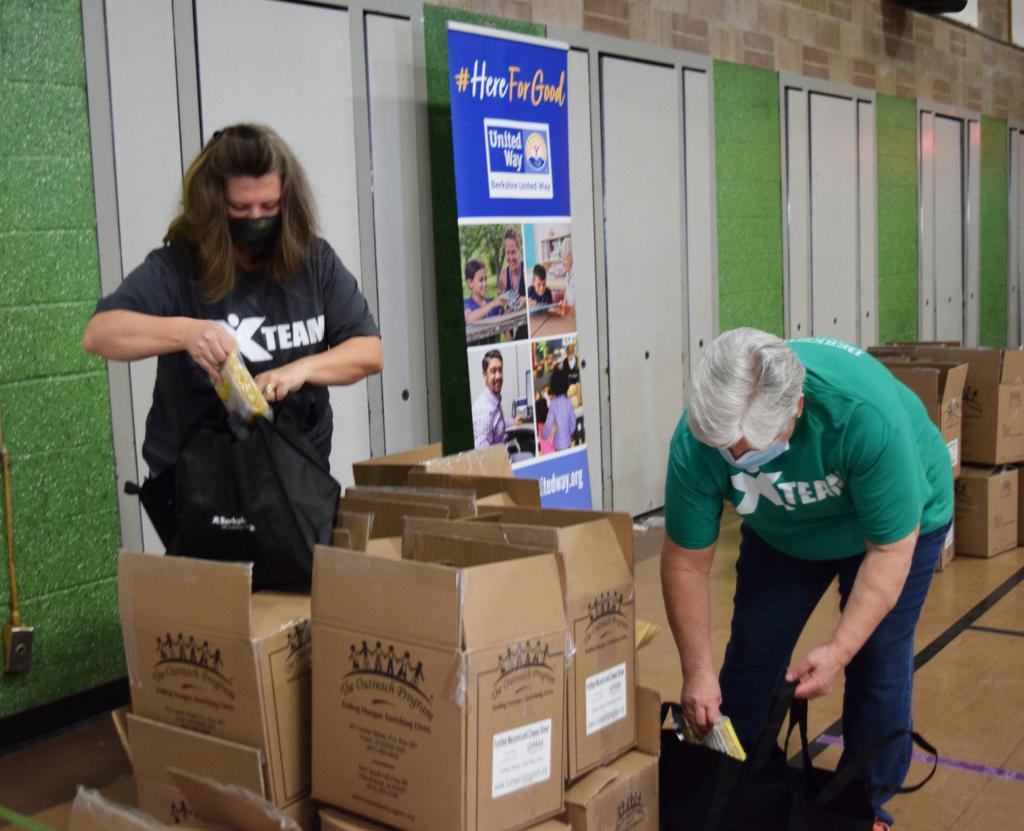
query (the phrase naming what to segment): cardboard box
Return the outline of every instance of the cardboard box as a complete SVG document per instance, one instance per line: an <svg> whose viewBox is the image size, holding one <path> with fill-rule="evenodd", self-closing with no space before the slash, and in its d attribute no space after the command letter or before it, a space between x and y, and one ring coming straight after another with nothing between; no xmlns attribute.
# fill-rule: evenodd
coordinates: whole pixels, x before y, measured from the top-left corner
<svg viewBox="0 0 1024 831"><path fill-rule="evenodd" d="M519 506L541 508L539 480L527 478L514 478L499 476L482 476L462 474L435 473L424 470L411 470L408 476L410 486L442 488L457 490L470 490L475 493L478 509L482 506Z"/></svg>
<svg viewBox="0 0 1024 831"><path fill-rule="evenodd" d="M311 694L310 597L271 591L251 594L251 564L227 563L122 551L119 558L119 602L134 715L241 744L261 754L266 766L266 796L282 807L309 795L310 699Z"/></svg>
<svg viewBox="0 0 1024 831"><path fill-rule="evenodd" d="M354 486L346 489L345 497L364 500L372 502L377 500L390 502L425 503L440 504L448 508L450 517L457 518L476 515L476 493L469 489L457 490L431 487L391 486Z"/></svg>
<svg viewBox="0 0 1024 831"><path fill-rule="evenodd" d="M409 472L416 469L421 469L439 473L508 477L514 476L506 449L502 446L487 447L443 457L441 442L352 464L355 485L383 485L402 486L407 485Z"/></svg>
<svg viewBox="0 0 1024 831"><path fill-rule="evenodd" d="M948 449L954 478L959 475L961 462L962 402L964 388L968 373L968 365L963 363L883 360L884 364L898 380L907 386L921 399L933 423L939 428Z"/></svg>
<svg viewBox="0 0 1024 831"><path fill-rule="evenodd" d="M633 831L659 831L658 758L637 752L630 752L606 766L596 769L570 788L566 794L566 814L573 831L604 831L608 829L629 829Z"/></svg>
<svg viewBox="0 0 1024 831"><path fill-rule="evenodd" d="M366 554L318 546L314 555L313 606L314 691L313 792L316 799L401 829L445 829L449 831L498 831L521 828L562 811L563 729L566 632L558 563L554 553L538 554L532 549L448 541L443 545L428 541L417 553L420 562L394 561Z"/></svg>
<svg viewBox="0 0 1024 831"><path fill-rule="evenodd" d="M564 581L564 605L574 652L567 673L567 779L573 779L631 749L635 743L635 697L636 671L634 584L628 554L622 550L609 519L603 518L561 528L500 522L457 523L420 519L406 519L402 556L415 559L417 550L427 539L442 547L444 539L471 539L482 542L533 547L558 552Z"/></svg>
<svg viewBox="0 0 1024 831"><path fill-rule="evenodd" d="M636 692L636 710L637 736L636 747L638 751L654 756L660 756L661 734L661 709L662 699L659 691L643 686L638 686Z"/></svg>
<svg viewBox="0 0 1024 831"><path fill-rule="evenodd" d="M1016 548L1018 535L1018 470L1014 468L1006 469L963 465L960 478L955 482L955 543L957 556L991 557L1002 552Z"/></svg>
<svg viewBox="0 0 1024 831"><path fill-rule="evenodd" d="M401 536L403 523L405 516L422 516L438 518L448 518L450 514L449 508L445 505L434 502L413 502L394 500L372 499L345 495L340 502L342 513L353 511L372 514L373 522L369 532L369 539Z"/></svg>
<svg viewBox="0 0 1024 831"><path fill-rule="evenodd" d="M442 444L438 442L433 444L401 452L378 457L354 463L353 468L354 480L357 485L407 485L409 471L422 466L425 462L442 457Z"/></svg>
<svg viewBox="0 0 1024 831"><path fill-rule="evenodd" d="M504 506L495 506L479 510L476 521L485 522L502 522L514 524L544 526L560 528L606 519L610 522L631 571L634 567L633 528L632 518L628 513L565 509L544 509Z"/></svg>
<svg viewBox="0 0 1024 831"><path fill-rule="evenodd" d="M921 359L970 364L963 399L963 436L962 461L988 465L998 465L1024 461L1024 350L1010 350L920 347L914 355Z"/></svg>
<svg viewBox="0 0 1024 831"><path fill-rule="evenodd" d="M112 802L95 791L80 787L71 810L69 826L72 831L152 831L166 828L189 829L217 829L221 831L299 831L310 827L309 818L304 823L276 808L253 793L180 771L172 771L175 782L174 793L182 795L182 810L172 822L162 822L136 809Z"/></svg>
<svg viewBox="0 0 1024 831"><path fill-rule="evenodd" d="M332 531L332 546L347 548L361 551L365 550L367 543L371 536L373 521L373 514L365 514L352 511L340 511L340 524Z"/></svg>
<svg viewBox="0 0 1024 831"><path fill-rule="evenodd" d="M946 569L955 556L955 532L956 524L954 520L949 529L946 536L943 548L936 566L936 572L940 572Z"/></svg>
<svg viewBox="0 0 1024 831"><path fill-rule="evenodd" d="M1019 469L1018 488L1018 546L1024 546L1024 465Z"/></svg>

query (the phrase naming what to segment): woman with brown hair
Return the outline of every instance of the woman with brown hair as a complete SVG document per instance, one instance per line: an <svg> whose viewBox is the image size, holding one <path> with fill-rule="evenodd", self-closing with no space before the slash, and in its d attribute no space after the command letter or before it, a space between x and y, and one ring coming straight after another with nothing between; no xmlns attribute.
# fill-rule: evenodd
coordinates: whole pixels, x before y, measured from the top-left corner
<svg viewBox="0 0 1024 831"><path fill-rule="evenodd" d="M271 128L240 123L216 132L189 168L184 180L181 213L171 222L162 247L152 252L111 295L101 299L83 337L83 348L108 359L129 361L158 356L157 374L142 452L153 478L175 464L183 435L218 400L211 382L219 380L219 368L236 347L268 401L288 410L300 423L326 466L334 424L326 387L352 384L383 369L379 331L355 280L326 241L316 236L316 210L304 172L286 144Z"/></svg>

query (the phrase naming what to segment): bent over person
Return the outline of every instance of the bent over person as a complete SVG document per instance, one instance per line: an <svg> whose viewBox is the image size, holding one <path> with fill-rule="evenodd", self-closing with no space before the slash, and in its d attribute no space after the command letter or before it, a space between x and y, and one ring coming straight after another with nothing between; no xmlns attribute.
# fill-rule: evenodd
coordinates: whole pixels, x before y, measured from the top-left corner
<svg viewBox="0 0 1024 831"><path fill-rule="evenodd" d="M910 729L914 630L951 521L954 503L949 452L919 399L876 360L858 348L828 337L787 342L757 329L735 329L712 341L693 380L690 403L671 441L665 494L666 538L661 561L662 586L669 620L679 651L683 678L681 701L687 722L702 736L720 716L729 716L743 746L752 747L765 725L773 692L783 680L799 681L796 696L809 699L830 692L841 671L845 673L842 764L893 730ZM742 521L731 632L721 672L717 677L711 662L709 577L725 500L732 502ZM890 744L867 767L868 784L886 789L872 794L877 829L886 829L893 819L883 806L908 773L912 746L910 736ZM841 617L830 639L793 660L792 652L803 627L826 589L837 576Z"/></svg>
<svg viewBox="0 0 1024 831"><path fill-rule="evenodd" d="M189 168L184 180L181 212L171 223L162 246L151 253L112 294L100 300L82 338L84 349L108 359L130 361L159 355L153 396L142 452L152 479L174 467L184 435L218 399L211 381L219 380L219 368L236 347L268 402L288 411L307 434L324 465L328 464L334 419L326 387L354 383L383 369L382 347L377 326L352 274L327 242L317 236L316 208L304 172L288 146L274 131L261 125L237 124L216 132Z"/></svg>

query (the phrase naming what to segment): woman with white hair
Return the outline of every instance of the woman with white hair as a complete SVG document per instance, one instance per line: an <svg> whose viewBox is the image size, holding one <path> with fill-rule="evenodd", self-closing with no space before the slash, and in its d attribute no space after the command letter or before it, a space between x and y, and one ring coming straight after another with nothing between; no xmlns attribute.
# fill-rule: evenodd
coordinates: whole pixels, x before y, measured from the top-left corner
<svg viewBox="0 0 1024 831"><path fill-rule="evenodd" d="M723 333L710 344L692 382L690 407L682 417L671 442L665 496L666 538L661 561L662 586L669 619L679 651L684 681L680 699L688 722L702 736L720 716L729 716L743 746L752 746L767 721L770 698L782 679L799 682L795 695L807 699L829 693L842 670L846 679L843 706L844 763L879 738L910 727L914 629L951 522L953 494L949 451L918 398L872 357L856 347L828 337L788 342L748 327ZM709 578L724 500L732 502L743 521L731 633L719 676L711 664ZM887 745L867 768L876 815L876 829L887 829L893 819L883 806L908 773L912 747L910 736ZM841 617L831 638L794 662L792 652L803 627L825 590L838 575Z"/></svg>

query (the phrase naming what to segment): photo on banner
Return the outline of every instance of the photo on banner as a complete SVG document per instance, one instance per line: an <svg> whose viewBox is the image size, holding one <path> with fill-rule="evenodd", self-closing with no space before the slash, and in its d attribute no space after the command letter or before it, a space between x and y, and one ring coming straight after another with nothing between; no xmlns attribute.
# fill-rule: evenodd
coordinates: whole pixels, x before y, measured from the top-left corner
<svg viewBox="0 0 1024 831"><path fill-rule="evenodd" d="M567 44L450 22L448 35L452 129L460 254L458 273L461 281L474 446L505 445L516 476L538 478L544 507L591 508L576 304L568 169Z"/></svg>

